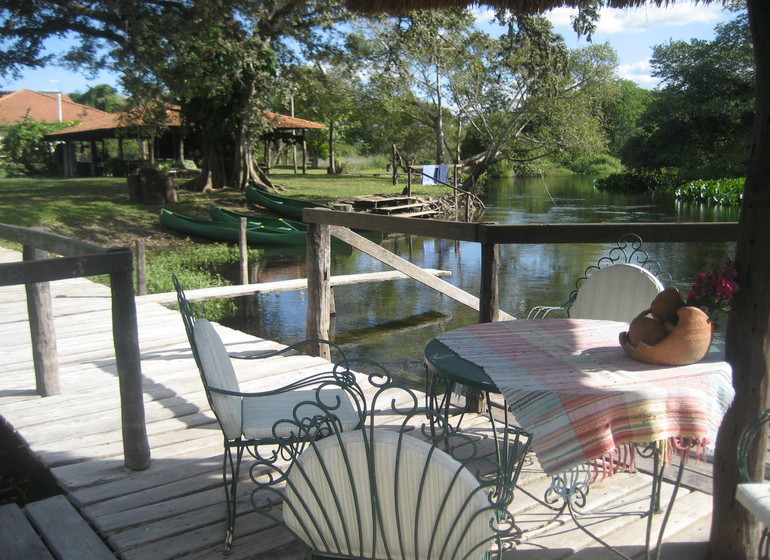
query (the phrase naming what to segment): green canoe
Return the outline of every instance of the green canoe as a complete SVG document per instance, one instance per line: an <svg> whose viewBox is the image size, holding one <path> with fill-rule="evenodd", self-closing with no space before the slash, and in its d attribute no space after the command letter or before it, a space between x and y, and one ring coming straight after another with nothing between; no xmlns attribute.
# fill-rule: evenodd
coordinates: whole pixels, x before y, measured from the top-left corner
<svg viewBox="0 0 770 560"><path fill-rule="evenodd" d="M302 213L305 208L329 208L324 205L295 199L274 194L259 190L253 187L246 187L245 191L245 195L248 201L266 208L286 218L293 220L302 221Z"/></svg>
<svg viewBox="0 0 770 560"><path fill-rule="evenodd" d="M232 222L200 220L162 209L160 216L160 224L167 228L185 234L217 241L237 243L239 239L240 224ZM278 230L262 226L248 226L247 231L247 241L249 245L272 246L301 246L306 244L306 232Z"/></svg>
<svg viewBox="0 0 770 560"><path fill-rule="evenodd" d="M240 218L247 218L249 226L263 227L279 231L287 232L291 233L296 232L307 232L307 227L304 223L281 218L265 216L258 216L229 210L212 204L209 208L209 214L212 220L225 222L240 223Z"/></svg>

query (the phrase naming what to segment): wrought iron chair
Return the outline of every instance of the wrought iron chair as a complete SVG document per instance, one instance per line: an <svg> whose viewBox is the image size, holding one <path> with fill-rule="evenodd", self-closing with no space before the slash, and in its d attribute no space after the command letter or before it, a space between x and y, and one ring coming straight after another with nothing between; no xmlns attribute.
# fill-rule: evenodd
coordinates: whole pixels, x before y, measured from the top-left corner
<svg viewBox="0 0 770 560"><path fill-rule="evenodd" d="M766 409L758 414L744 427L739 435L737 446L737 453L739 476L741 481L738 485L736 491L736 500L740 503L753 515L764 524L759 545L759 558L766 560L770 557L770 483L765 480L759 481L752 480L749 471L749 453L756 439L762 432L766 424L770 423L770 409Z"/></svg>
<svg viewBox="0 0 770 560"><path fill-rule="evenodd" d="M234 536L236 516L236 494L242 460L246 450L257 461L281 460L274 448L285 440L294 442L299 438L313 439L331 431L328 426L333 424L338 431L353 429L361 423L361 418L352 405L350 392L357 389L354 376L346 365L344 353L342 362L330 365L329 371L308 375L286 386L264 392L241 392L231 358L219 335L208 320L196 316L176 276L173 276L179 306L194 358L198 367L209 404L217 419L224 435L223 478L227 509L227 526L224 546L226 553L230 550ZM314 404L323 401L325 408L323 420L316 423L314 429L296 433L296 423L317 412ZM305 344L316 341L303 342L275 351L250 357L256 360L290 353Z"/></svg>
<svg viewBox="0 0 770 560"><path fill-rule="evenodd" d="M296 440L283 439L279 444L281 453L292 458L284 466L269 462L253 463L250 472L253 483L252 504L257 511L289 530L306 547L306 557L340 558L441 560L500 557L506 539L520 537L521 532L508 508L530 441L530 435L519 431L514 452L517 458L510 473L501 469L496 456L485 456L477 446L478 441L469 435L458 433L448 452L443 451L445 436L431 437L420 398L378 371L368 381L375 389L357 392L356 408L365 419L359 428L342 433L335 424L329 436L320 440L302 436L316 431L316 424L327 412L325 403L317 402L318 414L296 423Z"/></svg>
<svg viewBox="0 0 770 560"><path fill-rule="evenodd" d="M594 265L589 266L575 284L575 289L570 293L565 302L558 306L535 306L528 314L527 319L545 318L555 312L560 312L571 318L602 319L629 322L641 312L646 309L657 294L664 289L664 284L671 281L670 275L662 271L659 263L651 258L643 248L643 243L640 237L634 234L624 234L613 248Z"/></svg>

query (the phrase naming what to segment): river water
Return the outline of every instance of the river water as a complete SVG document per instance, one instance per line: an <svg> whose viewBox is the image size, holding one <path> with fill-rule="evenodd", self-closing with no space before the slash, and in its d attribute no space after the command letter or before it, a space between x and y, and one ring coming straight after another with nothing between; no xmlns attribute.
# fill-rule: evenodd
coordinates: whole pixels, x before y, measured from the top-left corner
<svg viewBox="0 0 770 560"><path fill-rule="evenodd" d="M340 287L334 289L336 308L332 337L351 356L371 359L383 364L394 374L419 384L423 377L423 351L425 344L439 333L477 322L478 313L410 279ZM526 179L501 179L488 185L482 221L516 224L540 223L737 221L739 210L703 205L678 203L669 195L603 193L593 187L593 176L566 176ZM544 245L500 246L500 308L517 317L524 317L534 305L557 305L563 302L585 269L606 254L611 244L552 244ZM447 281L475 295L480 291L480 248L477 244L411 236L384 238L382 246L419 266L452 271ZM225 323L258 336L288 344L304 339L307 292L269 293L242 299L240 314ZM673 284L686 294L693 274L708 268L718 267L734 255L735 243L649 243L644 247L673 279ZM304 249L279 251L264 258L252 283L306 277ZM387 266L355 250L351 252L332 248L332 275L391 270Z"/></svg>

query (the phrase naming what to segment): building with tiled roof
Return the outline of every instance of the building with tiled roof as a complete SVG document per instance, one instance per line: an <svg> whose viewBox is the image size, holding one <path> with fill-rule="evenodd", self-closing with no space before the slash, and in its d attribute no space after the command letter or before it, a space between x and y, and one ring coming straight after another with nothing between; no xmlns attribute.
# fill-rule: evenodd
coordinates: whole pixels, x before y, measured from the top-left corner
<svg viewBox="0 0 770 560"><path fill-rule="evenodd" d="M22 89L12 92L0 92L0 130L29 118L32 118L39 122L67 122L78 121L86 123L96 119L102 118L109 113L74 102L69 95L52 92L38 92L26 89Z"/></svg>
<svg viewBox="0 0 770 560"><path fill-rule="evenodd" d="M110 138L119 138L121 142L132 123L141 122L141 117L127 113L105 114L86 122L45 134L45 138L52 142L82 142L89 143L91 153L96 152L93 143ZM150 164L153 159L171 159L176 160L193 159L191 152L199 151L199 143L196 134L185 135L178 110L174 108L166 109L165 125L168 129L153 139L153 154L147 154ZM270 144L280 141L300 145L303 155L303 170L306 166L304 131L308 129L325 129L324 125L316 122L271 112L264 111L265 117L274 130L263 135L266 153L266 161L270 161ZM65 174L69 175L73 173L70 165ZM90 157L89 161L96 163L97 157Z"/></svg>

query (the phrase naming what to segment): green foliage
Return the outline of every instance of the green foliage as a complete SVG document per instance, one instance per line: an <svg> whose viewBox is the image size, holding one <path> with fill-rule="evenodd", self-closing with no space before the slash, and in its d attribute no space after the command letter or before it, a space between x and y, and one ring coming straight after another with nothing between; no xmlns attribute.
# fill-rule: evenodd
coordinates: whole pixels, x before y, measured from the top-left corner
<svg viewBox="0 0 770 560"><path fill-rule="evenodd" d="M652 61L653 75L662 78L665 87L656 94L640 119L641 131L628 141L622 151L623 162L630 167L649 169L672 167L680 169L682 174L690 179L703 178L737 177L745 173L752 125L755 93L753 49L746 14L741 14L733 21L717 27L715 40L674 41L655 47Z"/></svg>
<svg viewBox="0 0 770 560"><path fill-rule="evenodd" d="M618 79L615 83L616 87L609 96L602 101L603 126L607 135L609 152L612 156L619 157L626 143L633 137L641 134L640 119L654 98L654 92L640 87L630 80Z"/></svg>
<svg viewBox="0 0 770 560"><path fill-rule="evenodd" d="M608 175L621 172L623 167L619 159L607 154L601 154L603 155L582 157L568 164L567 167L576 173L598 175Z"/></svg>
<svg viewBox="0 0 770 560"><path fill-rule="evenodd" d="M88 89L85 93L71 93L70 96L74 101L106 112L113 113L119 112L125 109L127 101L124 97L120 96L111 85L101 84Z"/></svg>
<svg viewBox="0 0 770 560"><path fill-rule="evenodd" d="M49 174L52 170L53 156L51 149L51 145L44 140L44 134L70 126L76 123L53 123L39 122L34 119L30 118L8 127L0 145L0 154L5 172L10 176L23 176L27 175L36 176Z"/></svg>
<svg viewBox="0 0 770 560"><path fill-rule="evenodd" d="M597 189L606 191L639 193L643 192L661 190L669 190L682 183L676 170L668 169L649 171L645 170L626 173L616 173L596 180L595 185Z"/></svg>
<svg viewBox="0 0 770 560"><path fill-rule="evenodd" d="M176 274L185 289L192 289L230 285L231 283L215 271L219 266L236 265L239 261L239 250L236 246L224 244L205 244L157 252L147 256L147 287L148 293L174 292L172 274ZM235 301L219 299L208 302L200 308L204 315L211 320L217 320L232 315L236 308ZM260 251L252 249L248 251L250 260L256 260L262 255Z"/></svg>
<svg viewBox="0 0 770 560"><path fill-rule="evenodd" d="M508 177L513 177L517 175L513 163L509 161L503 160L494 163L487 168L486 176L493 178Z"/></svg>
<svg viewBox="0 0 770 560"><path fill-rule="evenodd" d="M544 176L556 168L546 157L532 161L519 161L514 163L513 168L513 176L518 177L535 177Z"/></svg>
<svg viewBox="0 0 770 560"><path fill-rule="evenodd" d="M703 180L691 181L680 186L673 190L677 199L683 201L703 203L711 203L726 206L740 206L745 180L744 178L725 178L714 180Z"/></svg>

